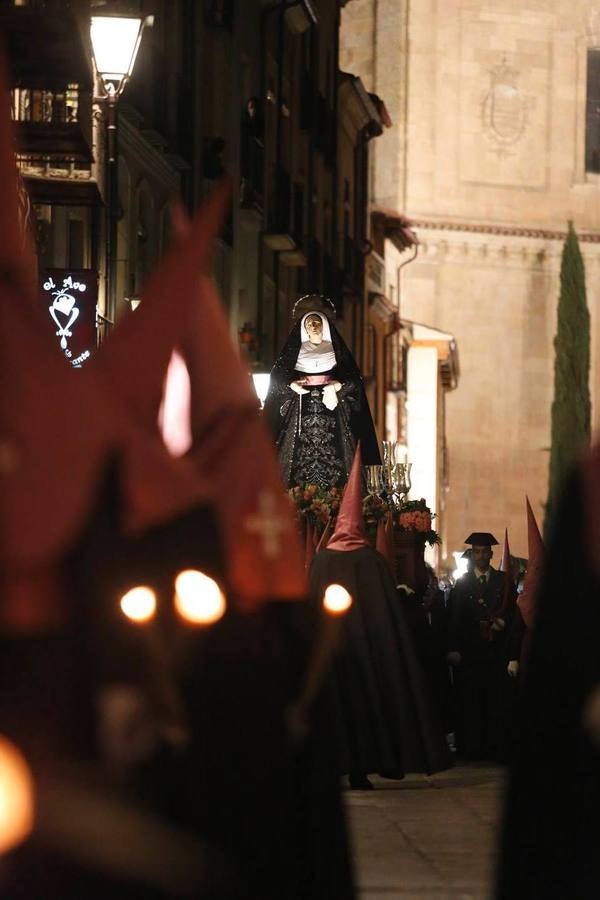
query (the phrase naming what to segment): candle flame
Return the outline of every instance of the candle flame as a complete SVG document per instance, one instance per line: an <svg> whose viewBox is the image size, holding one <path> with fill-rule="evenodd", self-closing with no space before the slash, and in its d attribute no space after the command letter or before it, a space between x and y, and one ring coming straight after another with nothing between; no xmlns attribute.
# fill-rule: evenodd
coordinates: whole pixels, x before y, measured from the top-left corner
<svg viewBox="0 0 600 900"><path fill-rule="evenodd" d="M226 608L226 598L218 584L212 578L197 570L188 569L180 572L175 581L175 606L178 613L187 623L195 625L207 625L215 623L224 615Z"/></svg>
<svg viewBox="0 0 600 900"><path fill-rule="evenodd" d="M340 584L331 584L326 588L323 599L323 607L330 613L336 615L344 613L352 606L353 599L350 593Z"/></svg>
<svg viewBox="0 0 600 900"><path fill-rule="evenodd" d="M153 589L147 586L136 586L125 593L121 599L120 603L121 609L125 616L131 620L138 623L145 623L150 621L156 613L157 601L156 595Z"/></svg>
<svg viewBox="0 0 600 900"><path fill-rule="evenodd" d="M25 759L17 747L5 738L0 736L0 855L8 852L26 840L32 830L34 822L34 788L32 775Z"/></svg>

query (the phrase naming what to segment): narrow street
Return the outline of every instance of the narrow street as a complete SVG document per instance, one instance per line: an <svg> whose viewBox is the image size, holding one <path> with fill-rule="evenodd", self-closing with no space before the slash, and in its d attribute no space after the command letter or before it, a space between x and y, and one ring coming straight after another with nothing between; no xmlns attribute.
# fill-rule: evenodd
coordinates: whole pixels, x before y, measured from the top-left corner
<svg viewBox="0 0 600 900"><path fill-rule="evenodd" d="M432 777L414 776L398 782L373 779L377 790L370 792L346 792L347 806L352 829L360 900L392 900L460 898L464 900L489 900L493 895L493 870L495 859L497 826L504 772L492 768L471 766L456 768Z"/></svg>

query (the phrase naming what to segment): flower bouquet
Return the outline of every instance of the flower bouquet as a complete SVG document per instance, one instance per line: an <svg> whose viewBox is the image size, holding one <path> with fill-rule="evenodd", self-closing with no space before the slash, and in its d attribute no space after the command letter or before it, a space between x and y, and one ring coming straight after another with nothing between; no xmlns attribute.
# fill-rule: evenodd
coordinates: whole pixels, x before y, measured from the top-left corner
<svg viewBox="0 0 600 900"><path fill-rule="evenodd" d="M336 516L344 490L334 487L326 489L314 484L307 484L303 486L297 486L289 490L289 495L299 516L304 518L308 522L320 533L329 519Z"/></svg>
<svg viewBox="0 0 600 900"><path fill-rule="evenodd" d="M402 505L397 515L397 522L401 529L408 532L412 532L422 536L424 540L432 546L441 542L440 538L436 531L432 528L432 521L434 517L424 498L419 500L411 501L405 501Z"/></svg>

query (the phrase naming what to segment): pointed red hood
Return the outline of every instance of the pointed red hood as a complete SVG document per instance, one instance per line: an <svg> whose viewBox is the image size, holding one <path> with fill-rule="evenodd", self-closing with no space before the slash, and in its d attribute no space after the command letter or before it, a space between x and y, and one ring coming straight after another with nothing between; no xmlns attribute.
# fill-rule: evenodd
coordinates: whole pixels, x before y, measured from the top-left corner
<svg viewBox="0 0 600 900"><path fill-rule="evenodd" d="M9 470L4 480L0 524L0 558L9 567L46 566L59 559L78 534L96 498L98 478L111 454L120 460L125 526L134 531L165 521L198 504L212 501L213 485L188 459L174 460L168 455L157 427L145 427L143 396L137 406L131 402L130 383L111 380L114 372L102 347L84 368L75 373L61 357L41 304L13 284L9 274L0 280L0 352L3 384L11 388L0 393L0 422L4 438ZM215 230L214 209L208 208L200 212L198 229L207 241ZM15 173L1 173L9 184ZM162 392L162 375L157 381Z"/></svg>
<svg viewBox="0 0 600 900"><path fill-rule="evenodd" d="M223 340L223 328L227 332L227 324L222 315L215 314L214 301L203 289L201 275L208 276L216 238L229 205L230 187L226 182L213 192L194 219L179 230L179 238L165 255L143 290L143 299L138 308L121 321L88 364L98 366L118 391L121 400L142 427L156 432L165 378L173 351L180 346L200 320L201 326L202 351L207 352L214 342L218 347ZM211 361L210 397L206 400L216 408L223 405L223 400L230 392L230 382L220 375L234 351L229 343L228 352L222 360L218 357L216 348L208 354Z"/></svg>
<svg viewBox="0 0 600 900"><path fill-rule="evenodd" d="M512 567L510 549L507 529L505 529L505 534L503 550L499 570L505 573L506 577L504 587L504 595L501 609L499 614L501 618L509 612L514 611L515 595L515 586Z"/></svg>
<svg viewBox="0 0 600 900"><path fill-rule="evenodd" d="M364 530L362 507L361 451L359 442L356 449L352 467L338 514L335 531L327 546L327 550L349 551L359 549L369 545Z"/></svg>
<svg viewBox="0 0 600 900"><path fill-rule="evenodd" d="M512 573L510 549L507 529L505 529L505 536L502 556L499 567L499 570L503 572L512 578Z"/></svg>
<svg viewBox="0 0 600 900"><path fill-rule="evenodd" d="M177 348L188 370L190 390L190 431L193 445L181 462L192 466L205 487L207 501L214 506L225 551L227 582L246 609L272 598L299 598L305 595L305 573L292 510L282 486L274 448L259 415L257 398L249 375L231 341L229 325L213 283L207 274L213 241L229 199L229 189L221 187L192 223L180 222L178 243L149 282L138 310L128 315L97 355L96 364L122 394L131 414L147 434L158 434L158 420L165 375L173 351ZM161 484L156 485L155 493L161 493Z"/></svg>
<svg viewBox="0 0 600 900"><path fill-rule="evenodd" d="M37 298L33 253L14 224L18 221L16 173L7 88L0 84L0 175L4 188L0 217L0 381L6 388L0 392L0 421L3 443L0 461L3 477L0 528L0 560L7 568L50 565L61 557L83 524L97 493L98 477L111 453L120 460L126 527L135 530L158 524L202 502L214 505L227 555L227 582L247 607L272 597L296 597L304 595L304 570L291 510L281 486L274 450L258 415L257 401L250 380L230 341L228 324L208 275L215 236L229 203L229 187L216 190L150 279L140 308L124 320L82 370L74 373L61 356ZM167 452L157 423L168 363L175 349L180 348L190 374L193 448L185 458L173 459Z"/></svg>
<svg viewBox="0 0 600 900"><path fill-rule="evenodd" d="M537 599L541 585L544 560L544 544L531 506L527 496L526 502L528 533L528 565L523 590L518 599L518 605L524 620L528 628L533 627L537 604Z"/></svg>

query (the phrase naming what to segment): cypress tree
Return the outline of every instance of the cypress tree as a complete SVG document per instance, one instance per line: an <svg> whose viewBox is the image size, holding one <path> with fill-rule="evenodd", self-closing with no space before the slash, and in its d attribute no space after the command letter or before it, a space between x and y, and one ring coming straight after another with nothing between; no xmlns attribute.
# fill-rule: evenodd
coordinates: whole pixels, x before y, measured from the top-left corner
<svg viewBox="0 0 600 900"><path fill-rule="evenodd" d="M558 321L555 339L554 398L552 406L549 487L544 527L546 540L564 480L580 452L590 442L591 418L591 407L589 387L590 352L590 325L586 294L584 265L573 223L569 222L568 232L563 248L560 279L560 293L558 305Z"/></svg>

